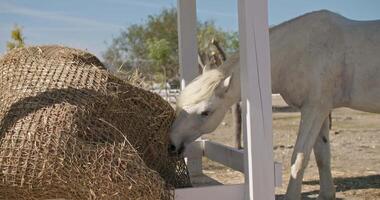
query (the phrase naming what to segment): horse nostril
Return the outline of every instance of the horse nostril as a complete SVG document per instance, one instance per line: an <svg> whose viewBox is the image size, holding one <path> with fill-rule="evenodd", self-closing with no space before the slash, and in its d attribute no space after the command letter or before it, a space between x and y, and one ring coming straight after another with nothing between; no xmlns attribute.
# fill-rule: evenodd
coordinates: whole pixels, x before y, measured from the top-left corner
<svg viewBox="0 0 380 200"><path fill-rule="evenodd" d="M170 144L168 149L170 153L171 152L172 153L176 151L176 146L172 144Z"/></svg>

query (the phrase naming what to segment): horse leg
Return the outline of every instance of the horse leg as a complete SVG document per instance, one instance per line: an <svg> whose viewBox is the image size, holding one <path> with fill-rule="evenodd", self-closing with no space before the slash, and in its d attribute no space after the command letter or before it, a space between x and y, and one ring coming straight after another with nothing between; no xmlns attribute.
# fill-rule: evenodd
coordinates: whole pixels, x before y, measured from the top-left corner
<svg viewBox="0 0 380 200"><path fill-rule="evenodd" d="M330 152L329 129L329 124L330 120L329 119L325 119L318 137L314 145L314 153L319 172L320 182L320 190L318 198L320 200L331 200L335 199L335 190L331 172L330 157L331 156Z"/></svg>
<svg viewBox="0 0 380 200"><path fill-rule="evenodd" d="M304 106L301 110L301 119L299 131L294 149L291 160L291 174L287 191L286 195L286 199L293 200L299 200L301 197L301 192L302 182L304 171L308 163L311 151L313 147L321 129L322 125L324 121L328 115L329 109L323 106L318 106L314 104L314 106Z"/></svg>
<svg viewBox="0 0 380 200"><path fill-rule="evenodd" d="M241 120L241 109L239 101L232 106L233 122L234 133L233 133L235 137L235 147L239 149L242 149L242 145L241 130L241 125L242 127Z"/></svg>

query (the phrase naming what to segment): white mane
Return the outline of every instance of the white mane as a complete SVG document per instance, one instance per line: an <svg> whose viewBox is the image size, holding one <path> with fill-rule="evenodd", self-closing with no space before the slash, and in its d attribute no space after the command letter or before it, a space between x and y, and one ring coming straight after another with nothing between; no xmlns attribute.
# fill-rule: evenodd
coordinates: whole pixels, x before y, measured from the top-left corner
<svg viewBox="0 0 380 200"><path fill-rule="evenodd" d="M199 76L190 83L182 92L180 96L178 96L177 101L177 108L186 106L190 105L194 105L208 98L212 95L214 90L225 77L226 77L224 73L220 70L216 69L212 69L212 70L206 72Z"/></svg>
<svg viewBox="0 0 380 200"><path fill-rule="evenodd" d="M232 73L233 69L235 65L239 60L239 53L237 52L230 57L223 65L218 68L207 71L202 74L195 79L182 91L180 95L177 99L177 108L181 108L185 106L194 105L210 97L213 93L215 89L219 84L223 80Z"/></svg>

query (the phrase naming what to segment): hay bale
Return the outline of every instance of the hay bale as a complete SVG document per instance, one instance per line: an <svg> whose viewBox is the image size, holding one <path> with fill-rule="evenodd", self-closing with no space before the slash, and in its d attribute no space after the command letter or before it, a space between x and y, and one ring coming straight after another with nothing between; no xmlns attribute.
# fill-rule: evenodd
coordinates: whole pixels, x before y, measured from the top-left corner
<svg viewBox="0 0 380 200"><path fill-rule="evenodd" d="M175 114L170 105L157 95L126 83L109 74L101 63L95 56L83 51L57 46L40 46L13 50L0 60L0 199L42 199L55 198L78 199L145 199L172 199L171 186L186 186L190 184L186 167L182 158L171 158L167 153L168 137L167 132Z"/></svg>

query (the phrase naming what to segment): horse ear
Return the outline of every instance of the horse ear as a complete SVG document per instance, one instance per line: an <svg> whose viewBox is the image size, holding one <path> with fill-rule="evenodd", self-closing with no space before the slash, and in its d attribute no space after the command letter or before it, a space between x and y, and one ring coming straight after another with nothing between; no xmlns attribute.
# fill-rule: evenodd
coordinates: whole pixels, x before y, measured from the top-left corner
<svg viewBox="0 0 380 200"><path fill-rule="evenodd" d="M233 78L231 74L230 76L227 77L223 80L221 82L217 87L215 91L215 94L220 97L222 97L228 92L231 87L232 79Z"/></svg>

